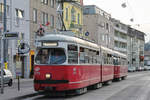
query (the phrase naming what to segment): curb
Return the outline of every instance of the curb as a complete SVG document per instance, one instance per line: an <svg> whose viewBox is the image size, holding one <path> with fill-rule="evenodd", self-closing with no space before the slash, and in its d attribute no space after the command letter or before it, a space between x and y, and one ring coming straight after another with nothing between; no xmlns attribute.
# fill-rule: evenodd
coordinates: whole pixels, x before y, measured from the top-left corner
<svg viewBox="0 0 150 100"><path fill-rule="evenodd" d="M20 82L33 82L33 79L20 79ZM18 79L13 79L13 83L17 83L18 81Z"/></svg>

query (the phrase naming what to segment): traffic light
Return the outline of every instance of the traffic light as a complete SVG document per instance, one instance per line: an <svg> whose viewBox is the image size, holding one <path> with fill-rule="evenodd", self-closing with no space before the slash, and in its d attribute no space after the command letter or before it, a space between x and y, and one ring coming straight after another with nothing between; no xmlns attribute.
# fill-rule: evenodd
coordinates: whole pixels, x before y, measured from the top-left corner
<svg viewBox="0 0 150 100"><path fill-rule="evenodd" d="M44 28L40 27L37 31L37 35L39 36L43 36L45 32Z"/></svg>

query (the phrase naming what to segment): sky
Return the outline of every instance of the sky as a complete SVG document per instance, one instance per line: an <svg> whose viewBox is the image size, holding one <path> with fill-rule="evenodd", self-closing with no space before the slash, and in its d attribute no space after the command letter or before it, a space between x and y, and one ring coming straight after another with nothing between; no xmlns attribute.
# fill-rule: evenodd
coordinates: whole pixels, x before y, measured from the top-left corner
<svg viewBox="0 0 150 100"><path fill-rule="evenodd" d="M84 4L87 5L96 5L100 8L107 12L107 13L111 14L111 17L119 20L123 23L128 24L126 25L131 25L132 27L145 33L146 33L145 40L146 42L150 41L150 0L84 0ZM127 4L126 5L126 6L124 9L122 6L123 3ZM129 20L133 18L133 19L135 20L131 21Z"/></svg>

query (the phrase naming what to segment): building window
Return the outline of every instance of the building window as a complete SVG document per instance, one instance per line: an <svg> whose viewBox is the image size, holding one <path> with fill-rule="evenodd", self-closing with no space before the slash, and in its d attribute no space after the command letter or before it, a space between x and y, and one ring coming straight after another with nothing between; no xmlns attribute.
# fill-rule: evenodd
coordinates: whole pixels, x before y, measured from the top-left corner
<svg viewBox="0 0 150 100"><path fill-rule="evenodd" d="M106 46L108 43L108 36L106 34Z"/></svg>
<svg viewBox="0 0 150 100"><path fill-rule="evenodd" d="M110 24L106 23L106 29L109 30L109 25Z"/></svg>
<svg viewBox="0 0 150 100"><path fill-rule="evenodd" d="M53 9L54 7L54 0L50 0L50 5Z"/></svg>
<svg viewBox="0 0 150 100"><path fill-rule="evenodd" d="M41 0L41 4L42 3L46 5L48 5L48 0Z"/></svg>
<svg viewBox="0 0 150 100"><path fill-rule="evenodd" d="M19 9L16 9L16 17L21 18L25 17L24 16L24 11Z"/></svg>
<svg viewBox="0 0 150 100"><path fill-rule="evenodd" d="M74 6L71 10L71 20L72 22L76 22L76 18L75 14L76 12L74 8Z"/></svg>
<svg viewBox="0 0 150 100"><path fill-rule="evenodd" d="M44 3L44 0L41 0L41 3Z"/></svg>
<svg viewBox="0 0 150 100"><path fill-rule="evenodd" d="M104 42L105 38L104 35L102 35L102 39Z"/></svg>
<svg viewBox="0 0 150 100"><path fill-rule="evenodd" d="M66 8L66 21L68 21L68 8Z"/></svg>
<svg viewBox="0 0 150 100"><path fill-rule="evenodd" d="M78 24L80 24L80 14L78 12Z"/></svg>
<svg viewBox="0 0 150 100"><path fill-rule="evenodd" d="M0 3L0 21L4 20L3 19L4 13L4 4ZM9 14L9 8L8 4L6 8L7 14L8 16Z"/></svg>
<svg viewBox="0 0 150 100"><path fill-rule="evenodd" d="M48 5L48 0L45 0L44 3L44 4Z"/></svg>
<svg viewBox="0 0 150 100"><path fill-rule="evenodd" d="M36 23L37 23L37 9L33 9L33 22Z"/></svg>
<svg viewBox="0 0 150 100"><path fill-rule="evenodd" d="M109 43L111 43L111 38L109 36Z"/></svg>
<svg viewBox="0 0 150 100"><path fill-rule="evenodd" d="M85 9L85 14L90 14L90 9L88 8Z"/></svg>
<svg viewBox="0 0 150 100"><path fill-rule="evenodd" d="M52 14L50 19L51 25L51 27L54 27L54 16Z"/></svg>
<svg viewBox="0 0 150 100"><path fill-rule="evenodd" d="M44 12L42 12L42 24L45 25L46 25L46 24L48 21L48 14Z"/></svg>

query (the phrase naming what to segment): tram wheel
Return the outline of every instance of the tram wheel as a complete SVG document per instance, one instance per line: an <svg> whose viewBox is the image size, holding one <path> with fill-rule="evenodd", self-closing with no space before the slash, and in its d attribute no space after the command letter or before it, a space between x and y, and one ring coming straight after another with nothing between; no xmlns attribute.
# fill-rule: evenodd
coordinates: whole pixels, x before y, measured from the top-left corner
<svg viewBox="0 0 150 100"><path fill-rule="evenodd" d="M112 84L112 80L110 80L106 82L106 85L108 85Z"/></svg>
<svg viewBox="0 0 150 100"><path fill-rule="evenodd" d="M94 89L98 89L102 87L102 83L98 83L94 85L93 86Z"/></svg>
<svg viewBox="0 0 150 100"><path fill-rule="evenodd" d="M122 80L122 79L121 77L116 80L120 81Z"/></svg>
<svg viewBox="0 0 150 100"><path fill-rule="evenodd" d="M127 76L125 76L121 78L123 79L121 80L126 80L127 78Z"/></svg>
<svg viewBox="0 0 150 100"><path fill-rule="evenodd" d="M87 92L87 87L83 88L81 88L76 90L76 94L78 95L83 94Z"/></svg>

